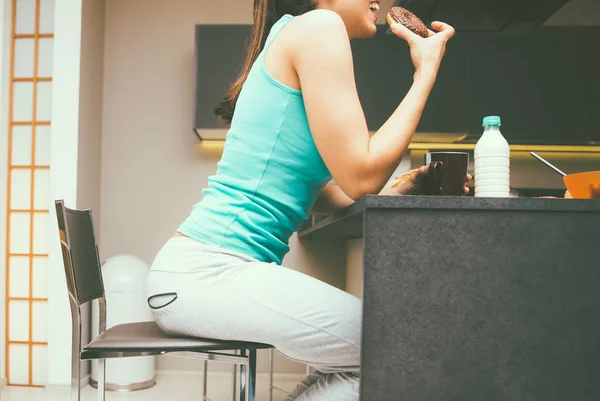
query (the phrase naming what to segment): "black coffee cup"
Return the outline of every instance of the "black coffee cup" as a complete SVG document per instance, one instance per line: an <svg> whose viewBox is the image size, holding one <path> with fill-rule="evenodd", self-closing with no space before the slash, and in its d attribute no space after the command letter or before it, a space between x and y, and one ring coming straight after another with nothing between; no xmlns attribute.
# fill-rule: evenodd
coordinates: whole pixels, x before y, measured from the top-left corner
<svg viewBox="0 0 600 401"><path fill-rule="evenodd" d="M428 193L432 195L455 196L463 196L469 164L469 154L462 152L430 152L425 155L425 164L429 165L428 186Z"/></svg>

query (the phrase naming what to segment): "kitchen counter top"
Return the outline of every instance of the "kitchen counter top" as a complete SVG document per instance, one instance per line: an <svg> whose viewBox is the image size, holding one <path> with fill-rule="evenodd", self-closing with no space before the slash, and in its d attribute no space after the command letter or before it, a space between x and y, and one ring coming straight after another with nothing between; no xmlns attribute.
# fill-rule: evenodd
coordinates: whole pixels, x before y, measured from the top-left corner
<svg viewBox="0 0 600 401"><path fill-rule="evenodd" d="M362 234L364 221L364 210L369 209L415 209L438 210L456 210L521 211L570 212L600 212L600 200L586 200L539 198L485 198L463 197L421 196L392 196L368 195L346 208L330 216L324 217L312 224L304 227L298 232L299 238L360 238Z"/></svg>

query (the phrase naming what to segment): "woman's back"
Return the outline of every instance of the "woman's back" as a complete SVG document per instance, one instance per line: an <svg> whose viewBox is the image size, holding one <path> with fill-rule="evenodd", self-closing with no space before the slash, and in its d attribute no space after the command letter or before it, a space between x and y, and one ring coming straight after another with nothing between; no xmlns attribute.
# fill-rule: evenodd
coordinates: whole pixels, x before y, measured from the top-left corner
<svg viewBox="0 0 600 401"><path fill-rule="evenodd" d="M203 199L195 205L190 215L177 231L202 242L239 252L263 261L280 263L288 248L288 239L308 216L311 208L323 187L331 177L314 143L307 118L301 91L284 85L272 76L265 68L264 57L267 49L277 34L293 17L285 14L273 27L263 50L254 64L240 94L217 173L209 179L208 187L203 191Z"/></svg>

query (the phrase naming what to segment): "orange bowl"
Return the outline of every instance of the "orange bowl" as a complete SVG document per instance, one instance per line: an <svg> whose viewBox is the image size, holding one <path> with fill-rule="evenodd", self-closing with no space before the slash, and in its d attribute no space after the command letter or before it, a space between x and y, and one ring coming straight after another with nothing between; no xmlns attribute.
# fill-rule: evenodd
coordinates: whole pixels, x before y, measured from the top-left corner
<svg viewBox="0 0 600 401"><path fill-rule="evenodd" d="M589 172L584 172L566 175L563 178L565 184L572 197L578 199L600 198L600 171L591 171Z"/></svg>

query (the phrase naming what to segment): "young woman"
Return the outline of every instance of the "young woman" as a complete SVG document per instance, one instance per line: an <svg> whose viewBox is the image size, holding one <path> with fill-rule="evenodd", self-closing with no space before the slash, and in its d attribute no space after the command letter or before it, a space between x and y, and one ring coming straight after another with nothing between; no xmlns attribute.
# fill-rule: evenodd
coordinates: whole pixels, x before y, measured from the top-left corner
<svg viewBox="0 0 600 401"><path fill-rule="evenodd" d="M358 399L362 301L313 277L279 266L288 249L288 240L310 213L334 211L367 194L383 193L400 195L420 192L419 180L427 171L427 165L402 176L397 186L384 188L401 160L411 140L434 82L448 41L454 34L453 28L441 22L433 23L429 38L423 39L399 24L392 31L408 43L415 68L413 85L387 122L370 138L355 86L350 39L374 36L379 1L359 0L256 0L254 26L243 72L215 111L230 127L217 173L211 177L200 202L156 256L149 278L149 301L157 324L168 333L272 344L288 358L311 365L316 370L288 396L287 400L349 401ZM328 184L333 177L337 185Z"/></svg>

